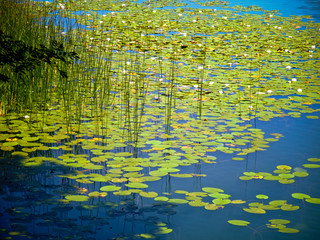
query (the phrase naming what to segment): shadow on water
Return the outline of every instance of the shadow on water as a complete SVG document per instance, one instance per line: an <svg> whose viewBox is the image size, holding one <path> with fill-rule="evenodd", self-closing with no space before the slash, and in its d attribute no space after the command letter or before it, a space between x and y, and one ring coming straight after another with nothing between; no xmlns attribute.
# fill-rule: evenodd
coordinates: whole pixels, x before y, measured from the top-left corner
<svg viewBox="0 0 320 240"><path fill-rule="evenodd" d="M10 236L16 239L115 239L121 237L125 239L131 239L135 237L151 237L155 239L159 238L151 234L156 234L166 230L171 216L176 214L175 208L177 205L164 202L150 204L136 194L129 196L123 196L117 201L111 198L92 198L85 202L71 202L65 199L64 196L84 193L87 189L78 187L77 183L57 176L64 174L71 174L76 172L69 168L52 163L33 167L25 167L22 163L25 158L16 156L11 158L3 157L0 160L1 205L0 220L2 229L0 235L2 239Z"/></svg>

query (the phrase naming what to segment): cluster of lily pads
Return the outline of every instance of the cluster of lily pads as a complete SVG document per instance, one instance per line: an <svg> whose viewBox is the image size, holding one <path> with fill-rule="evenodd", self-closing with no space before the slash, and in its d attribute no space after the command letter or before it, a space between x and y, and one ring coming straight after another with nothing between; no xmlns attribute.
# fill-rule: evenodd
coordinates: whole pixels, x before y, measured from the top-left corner
<svg viewBox="0 0 320 240"><path fill-rule="evenodd" d="M240 176L239 179L243 180L260 179L268 180L273 181L278 181L279 183L286 184L290 184L295 182L294 178L297 177L305 177L309 176L309 174L305 168L320 168L320 165L316 163L308 163L303 165L304 168L298 167L294 168L292 173L292 167L291 167L287 165L279 165L275 168L278 168L272 172L279 175L274 175L270 173L262 172L243 172L244 176ZM319 162L320 160L319 158L309 158L308 161L313 162Z"/></svg>
<svg viewBox="0 0 320 240"><path fill-rule="evenodd" d="M319 87L319 23L303 20L301 16L281 17L276 11L266 11L257 7L229 7L225 1L196 2L203 7L196 9L175 1L165 1L169 8L162 8L163 1L148 1L140 3L133 1L70 1L36 2L38 10L45 8L55 18L62 22L72 21L74 25L68 27L56 26L57 36L70 43L81 59L68 72L69 78L63 82L59 79L49 87L46 107L38 111L27 109L21 113L12 113L0 117L0 149L7 158L20 157L24 167L31 169L49 165L63 166L74 171L55 175L61 182L69 182L80 187L76 192L61 192L61 203L90 208L95 201L108 197L128 197L149 199L161 204L186 204L211 210L223 209L227 204L245 204L243 200L230 200L231 196L219 188L203 187L201 192L175 191L176 197L164 192L160 193L149 189L156 182L169 176L175 178L198 178L206 175L193 172L184 172L185 167L200 164L213 164L220 160L214 155L219 152L236 155L232 160L244 160L243 156L268 149L271 143L277 141L282 137L281 133L266 134L252 125L253 120L269 121L276 117L306 117L318 121ZM292 170L291 166L279 165L273 174L264 172L245 172L241 180L261 179L278 181L284 184L293 183L295 177L308 177L307 168L318 168L319 164L313 163ZM251 202L243 210L250 213L262 214L269 210L296 210L300 207L292 205L285 200L275 200L266 205L259 202ZM265 226L286 233L293 233L299 230L285 227L289 220L273 219ZM166 234L172 231L166 224L160 223L155 234ZM319 198L294 194L295 198L304 199L308 202L318 204ZM249 222L241 220L229 220L232 225L247 226ZM135 238L154 238L148 233L142 233ZM258 195L257 199L268 199L267 195ZM310 158L310 162L317 162L319 158ZM249 11L262 11L259 15Z"/></svg>

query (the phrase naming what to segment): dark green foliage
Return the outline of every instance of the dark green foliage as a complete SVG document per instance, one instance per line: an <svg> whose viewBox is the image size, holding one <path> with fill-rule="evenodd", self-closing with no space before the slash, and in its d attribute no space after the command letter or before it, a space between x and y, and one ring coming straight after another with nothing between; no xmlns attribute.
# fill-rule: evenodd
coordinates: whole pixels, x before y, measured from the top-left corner
<svg viewBox="0 0 320 240"><path fill-rule="evenodd" d="M63 43L58 42L55 40L50 41L50 47L48 48L42 44L36 47L32 47L20 40L14 40L11 36L7 35L0 31L0 65L2 66L7 65L11 71L17 73L15 74L21 75L31 71L42 63L46 63L53 67L56 66L59 72L62 77L66 78L68 77L66 71L61 70L57 64L57 59L67 64L71 63L73 61L78 58L77 53L68 51L64 49ZM10 77L0 73L0 80L5 82L9 81Z"/></svg>

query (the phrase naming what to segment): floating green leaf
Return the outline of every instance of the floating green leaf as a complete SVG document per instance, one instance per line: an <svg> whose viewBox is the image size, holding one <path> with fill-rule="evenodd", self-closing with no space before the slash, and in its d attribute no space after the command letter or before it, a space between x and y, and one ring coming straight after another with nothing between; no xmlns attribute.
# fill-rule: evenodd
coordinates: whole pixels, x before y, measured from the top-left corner
<svg viewBox="0 0 320 240"><path fill-rule="evenodd" d="M294 198L299 199L303 199L310 198L310 196L306 194L300 193L293 193L291 196Z"/></svg>
<svg viewBox="0 0 320 240"><path fill-rule="evenodd" d="M250 224L250 222L242 220L228 220L228 224L229 223L233 225L240 226L246 226Z"/></svg>
<svg viewBox="0 0 320 240"><path fill-rule="evenodd" d="M136 182L138 183L136 183L130 182L132 183L124 184L128 187L133 188L146 188L149 186L147 184Z"/></svg>
<svg viewBox="0 0 320 240"><path fill-rule="evenodd" d="M113 185L107 185L109 186L104 186L100 188L100 191L117 191L121 189L121 187Z"/></svg>
<svg viewBox="0 0 320 240"><path fill-rule="evenodd" d="M80 195L68 195L65 197L67 200L81 202L90 200L89 199L89 197L88 196Z"/></svg>
<svg viewBox="0 0 320 240"><path fill-rule="evenodd" d="M307 202L315 204L320 204L320 198L307 198L306 201Z"/></svg>

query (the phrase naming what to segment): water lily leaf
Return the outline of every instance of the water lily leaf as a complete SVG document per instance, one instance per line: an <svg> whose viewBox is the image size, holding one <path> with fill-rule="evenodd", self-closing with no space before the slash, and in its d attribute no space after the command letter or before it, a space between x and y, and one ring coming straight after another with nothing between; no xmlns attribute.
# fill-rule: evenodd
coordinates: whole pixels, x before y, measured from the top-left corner
<svg viewBox="0 0 320 240"><path fill-rule="evenodd" d="M155 234L168 234L172 232L173 230L169 228L165 227L160 227L159 229L155 231Z"/></svg>
<svg viewBox="0 0 320 240"><path fill-rule="evenodd" d="M262 199L266 199L270 198L266 195L260 194L255 196L257 197L255 198Z"/></svg>
<svg viewBox="0 0 320 240"><path fill-rule="evenodd" d="M285 165L279 165L278 164L277 169L282 170L291 170L292 168L292 167Z"/></svg>
<svg viewBox="0 0 320 240"><path fill-rule="evenodd" d="M303 199L310 198L310 196L306 194L300 193L293 193L291 196L294 198L299 199Z"/></svg>
<svg viewBox="0 0 320 240"><path fill-rule="evenodd" d="M146 188L149 186L146 184L137 182L137 183L132 182L124 185L128 186L126 187L135 188Z"/></svg>
<svg viewBox="0 0 320 240"><path fill-rule="evenodd" d="M67 195L65 198L68 200L72 201L76 201L81 202L90 200L89 199L89 197L88 196L80 195Z"/></svg>
<svg viewBox="0 0 320 240"><path fill-rule="evenodd" d="M259 214L265 214L266 212L264 209L260 208L243 208L243 210L250 213Z"/></svg>
<svg viewBox="0 0 320 240"><path fill-rule="evenodd" d="M208 187L204 187L203 186L202 191L209 193L220 193L225 191L223 190L218 188Z"/></svg>
<svg viewBox="0 0 320 240"><path fill-rule="evenodd" d="M107 192L103 192L93 191L95 192L90 192L88 195L88 196L93 197L103 197L107 196Z"/></svg>
<svg viewBox="0 0 320 240"><path fill-rule="evenodd" d="M168 201L169 203L182 204L188 203L188 201L184 199L179 199L173 198L175 199L169 199Z"/></svg>
<svg viewBox="0 0 320 240"><path fill-rule="evenodd" d="M112 193L115 195L118 196L127 196L131 194L133 192L130 190L120 190Z"/></svg>
<svg viewBox="0 0 320 240"><path fill-rule="evenodd" d="M320 162L320 158L308 158L307 160L311 162Z"/></svg>
<svg viewBox="0 0 320 240"><path fill-rule="evenodd" d="M290 228L281 228L283 229L279 229L278 231L284 233L297 233L300 231L298 229Z"/></svg>
<svg viewBox="0 0 320 240"><path fill-rule="evenodd" d="M170 174L170 176L180 178L191 178L194 176L191 174L181 174L177 173L179 174Z"/></svg>
<svg viewBox="0 0 320 240"><path fill-rule="evenodd" d="M281 210L288 211L294 211L299 209L300 207L299 206L295 206L290 204L285 204L287 205L282 205L281 208Z"/></svg>
<svg viewBox="0 0 320 240"><path fill-rule="evenodd" d="M320 164L303 164L302 166L306 168L320 168Z"/></svg>
<svg viewBox="0 0 320 240"><path fill-rule="evenodd" d="M107 185L109 186L104 186L100 188L100 191L117 191L121 189L121 187L113 185Z"/></svg>
<svg viewBox="0 0 320 240"><path fill-rule="evenodd" d="M144 168L140 167L123 167L122 170L130 172L140 171Z"/></svg>
<svg viewBox="0 0 320 240"><path fill-rule="evenodd" d="M231 195L220 193L210 193L208 196L215 198L222 199L231 197Z"/></svg>
<svg viewBox="0 0 320 240"><path fill-rule="evenodd" d="M206 210L216 210L220 208L215 204L207 204L204 206Z"/></svg>
<svg viewBox="0 0 320 240"><path fill-rule="evenodd" d="M246 201L242 200L232 200L231 203L234 204L242 204L246 203Z"/></svg>
<svg viewBox="0 0 320 240"><path fill-rule="evenodd" d="M270 201L269 204L272 205L277 206L281 206L287 204L287 201L285 200L273 200L275 201Z"/></svg>
<svg viewBox="0 0 320 240"><path fill-rule="evenodd" d="M295 176L294 174L285 173L281 173L280 175L279 173L279 177L287 179L292 178L296 177Z"/></svg>
<svg viewBox="0 0 320 240"><path fill-rule="evenodd" d="M242 161L246 159L245 158L237 157L233 157L232 160L238 161Z"/></svg>
<svg viewBox="0 0 320 240"><path fill-rule="evenodd" d="M242 180L252 180L253 178L254 177L246 176L240 176L239 179Z"/></svg>
<svg viewBox="0 0 320 240"><path fill-rule="evenodd" d="M189 205L193 207L202 207L206 205L207 204L209 203L202 202L200 199L196 199L198 200L195 200L188 202Z"/></svg>
<svg viewBox="0 0 320 240"><path fill-rule="evenodd" d="M164 171L160 171L156 170L155 171L151 171L148 173L152 176L154 176L159 177L168 175L168 172Z"/></svg>
<svg viewBox="0 0 320 240"><path fill-rule="evenodd" d="M222 199L218 198L211 201L213 202L213 203L217 205L226 205L232 202L231 201L230 199Z"/></svg>
<svg viewBox="0 0 320 240"><path fill-rule="evenodd" d="M162 196L154 198L155 201L168 201L169 199L169 198Z"/></svg>
<svg viewBox="0 0 320 240"><path fill-rule="evenodd" d="M154 198L158 196L158 193L154 192L145 192L141 191L140 193L139 191L139 195L143 197L150 198Z"/></svg>
<svg viewBox="0 0 320 240"><path fill-rule="evenodd" d="M228 224L229 223L233 225L240 226L246 226L250 224L250 222L242 220L228 220Z"/></svg>
<svg viewBox="0 0 320 240"><path fill-rule="evenodd" d="M298 172L294 172L293 175L297 177L305 177L309 176L309 173L305 172L297 171Z"/></svg>
<svg viewBox="0 0 320 240"><path fill-rule="evenodd" d="M310 203L316 204L320 204L320 198L307 198L306 201Z"/></svg>
<svg viewBox="0 0 320 240"><path fill-rule="evenodd" d="M272 224L288 224L291 222L289 220L283 219L271 219L268 221Z"/></svg>

